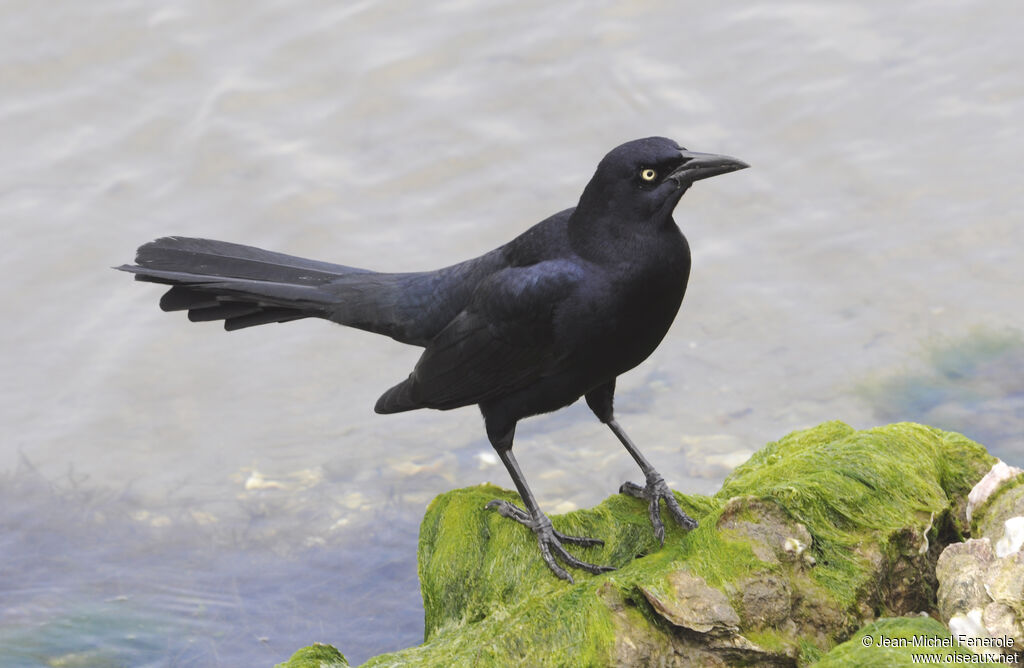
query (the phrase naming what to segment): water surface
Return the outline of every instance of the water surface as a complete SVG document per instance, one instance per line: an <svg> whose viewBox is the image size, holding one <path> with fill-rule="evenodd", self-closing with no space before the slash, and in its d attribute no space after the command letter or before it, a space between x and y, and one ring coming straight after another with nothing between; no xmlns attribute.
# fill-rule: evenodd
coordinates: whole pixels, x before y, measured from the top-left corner
<svg viewBox="0 0 1024 668"><path fill-rule="evenodd" d="M0 14L0 216L5 234L0 422L8 429L0 454L0 665L267 665L314 641L331 642L355 661L420 642L423 623L415 571L416 529L427 501L446 489L489 481L510 484L492 456L475 409L374 416L375 397L410 372L418 351L377 336L311 321L227 333L156 309L159 291L107 268L131 260L136 245L166 234L206 236L382 270L432 269L484 252L575 201L602 154L624 140L660 133L694 149L740 156L754 168L696 185L675 216L694 250L693 275L680 316L656 355L619 380L619 420L676 489L709 494L752 450L792 430L837 417L858 427L918 418L969 434L1011 462L1024 460L1020 373L1024 272L1019 120L1024 114L1017 4L956 2L694 3L460 3L273 1L162 4L137 0L31 3L12 1ZM629 457L582 405L521 424L516 453L544 507L554 513L595 504L638 473Z"/></svg>

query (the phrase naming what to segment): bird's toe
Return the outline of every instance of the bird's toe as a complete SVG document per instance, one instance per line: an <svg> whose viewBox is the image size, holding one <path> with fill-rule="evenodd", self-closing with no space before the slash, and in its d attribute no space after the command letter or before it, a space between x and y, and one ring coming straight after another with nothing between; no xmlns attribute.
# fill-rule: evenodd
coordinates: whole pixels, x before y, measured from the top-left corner
<svg viewBox="0 0 1024 668"><path fill-rule="evenodd" d="M583 536L577 536L567 535L552 529L553 532L557 539L562 543L568 543L587 547L604 545L604 541L600 539Z"/></svg>
<svg viewBox="0 0 1024 668"><path fill-rule="evenodd" d="M604 545L603 540L591 537L566 535L554 529L549 519L541 512L536 518L509 501L495 500L488 503L485 507L496 511L503 516L516 521L530 528L536 535L542 558L551 571L558 577L570 583L574 583L574 579L559 561L572 568L577 568L595 574L616 570L615 567L592 564L578 559L566 550L562 543L588 547Z"/></svg>
<svg viewBox="0 0 1024 668"><path fill-rule="evenodd" d="M509 501L503 500L493 500L485 505L485 509L496 510L501 515L507 518L512 519L522 524L532 527L532 518L528 513Z"/></svg>
<svg viewBox="0 0 1024 668"><path fill-rule="evenodd" d="M649 505L649 518L659 543L664 544L665 530L660 511L660 501L664 501L669 513L678 524L688 530L696 528L699 524L682 510L674 494L659 474L655 473L649 475L645 487L632 482L625 482L620 487L620 493L646 500Z"/></svg>

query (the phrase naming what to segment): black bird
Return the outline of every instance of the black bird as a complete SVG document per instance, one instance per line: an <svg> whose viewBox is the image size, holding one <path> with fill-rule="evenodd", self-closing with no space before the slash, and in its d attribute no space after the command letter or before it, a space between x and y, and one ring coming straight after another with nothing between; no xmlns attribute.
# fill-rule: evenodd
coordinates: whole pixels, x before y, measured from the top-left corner
<svg viewBox="0 0 1024 668"><path fill-rule="evenodd" d="M643 471L646 484L624 483L619 491L646 500L656 536L663 543L665 529L660 517L660 500L680 526L693 529L698 524L680 508L670 489L613 418L615 379L647 358L665 336L683 299L691 264L689 246L672 217L677 202L695 181L748 167L732 157L688 151L670 139L654 137L624 143L604 156L575 207L556 213L502 246L479 257L431 272L383 273L296 257L231 243L184 237L165 237L139 247L135 265L119 266L139 280L172 285L159 302L164 311L187 310L191 321L224 320L225 330L316 317L385 335L425 349L409 377L387 391L376 401L375 412L388 414L422 408L446 410L476 404L483 414L487 435L515 484L527 510L502 500L487 505L535 532L544 561L558 577L572 582L572 576L554 559L595 574L613 569L577 560L562 544L589 546L603 544L599 539L565 535L555 530L533 496L511 450L517 421L564 407L583 397L599 420L608 425Z"/></svg>

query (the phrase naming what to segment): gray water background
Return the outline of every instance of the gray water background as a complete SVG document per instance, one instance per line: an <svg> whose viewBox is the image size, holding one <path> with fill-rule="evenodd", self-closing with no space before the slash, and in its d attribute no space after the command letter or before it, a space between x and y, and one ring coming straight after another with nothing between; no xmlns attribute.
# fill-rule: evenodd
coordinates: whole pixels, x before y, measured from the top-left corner
<svg viewBox="0 0 1024 668"><path fill-rule="evenodd" d="M149 239L171 234L216 238L381 270L431 269L485 252L553 212L573 204L603 153L624 140L660 133L696 150L741 156L752 169L700 183L687 194L675 214L694 251L693 274L680 316L657 353L619 381L619 420L676 489L712 494L729 471L767 441L831 418L862 427L908 418L961 430L1018 465L1024 457L1023 185L1024 82L1020 8L1015 2L551 3L236 1L159 3L136 0L5 2L0 5L0 211L3 288L0 478L0 665L269 665L311 641L333 642L354 661L421 642L422 614L414 565L418 524L428 500L450 488L509 480L492 456L475 409L376 416L375 397L410 371L418 349L316 320L228 333L157 309L158 290L112 270ZM553 513L594 505L639 472L607 431L580 405L520 424L516 452L544 508Z"/></svg>

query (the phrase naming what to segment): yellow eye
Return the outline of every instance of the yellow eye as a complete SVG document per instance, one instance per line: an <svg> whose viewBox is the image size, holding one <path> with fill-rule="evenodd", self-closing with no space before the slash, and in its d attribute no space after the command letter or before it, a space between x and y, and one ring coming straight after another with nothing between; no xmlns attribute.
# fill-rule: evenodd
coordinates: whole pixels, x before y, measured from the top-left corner
<svg viewBox="0 0 1024 668"><path fill-rule="evenodd" d="M646 168L641 171L641 178L645 181L650 182L655 180L657 176L657 172L653 169L649 168Z"/></svg>

